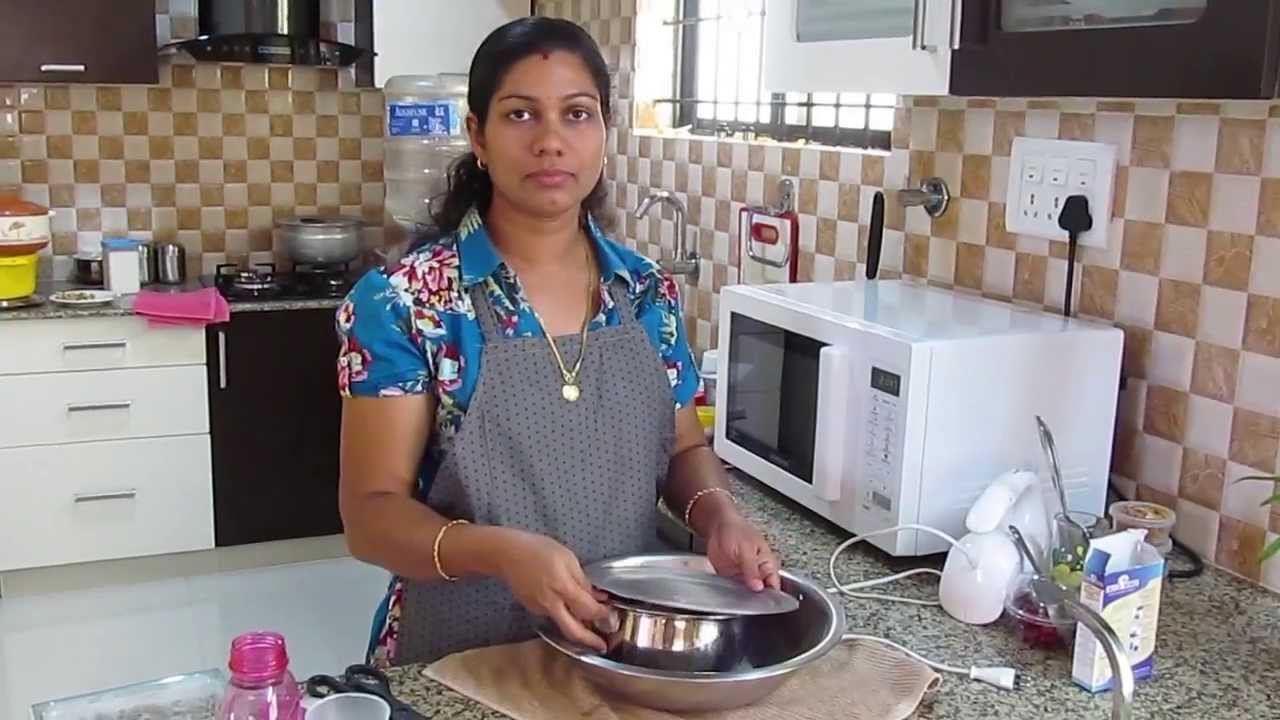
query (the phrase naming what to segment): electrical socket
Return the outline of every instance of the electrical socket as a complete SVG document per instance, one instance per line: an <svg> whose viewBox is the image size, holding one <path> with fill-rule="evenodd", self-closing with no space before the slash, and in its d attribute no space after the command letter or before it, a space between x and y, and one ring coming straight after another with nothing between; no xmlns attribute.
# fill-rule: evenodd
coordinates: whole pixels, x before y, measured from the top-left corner
<svg viewBox="0 0 1280 720"><path fill-rule="evenodd" d="M1013 141L1008 178L1008 202L1006 206L1006 227L1009 232L1066 241L1069 235L1059 227L1059 214L1068 196L1082 194L1088 198L1090 213L1094 220L1092 230L1081 234L1078 240L1081 245L1100 248L1107 248L1117 159L1116 147L1108 144L1018 137Z"/></svg>

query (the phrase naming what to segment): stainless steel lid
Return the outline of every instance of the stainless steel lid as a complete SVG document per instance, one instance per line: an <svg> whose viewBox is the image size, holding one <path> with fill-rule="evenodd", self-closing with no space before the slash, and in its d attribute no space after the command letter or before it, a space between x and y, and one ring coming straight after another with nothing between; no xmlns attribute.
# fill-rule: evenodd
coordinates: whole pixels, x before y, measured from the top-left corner
<svg viewBox="0 0 1280 720"><path fill-rule="evenodd" d="M614 567L597 564L584 568L585 574L595 587L616 596L653 605L694 612L735 615L769 615L791 612L799 608L799 601L790 595L770 588L757 593L747 588L739 579L720 576L695 570L666 567Z"/></svg>
<svg viewBox="0 0 1280 720"><path fill-rule="evenodd" d="M276 230L288 235L300 237L314 238L331 237L347 237L358 232L364 224L362 219L345 216L307 216L303 215L283 219L275 223Z"/></svg>

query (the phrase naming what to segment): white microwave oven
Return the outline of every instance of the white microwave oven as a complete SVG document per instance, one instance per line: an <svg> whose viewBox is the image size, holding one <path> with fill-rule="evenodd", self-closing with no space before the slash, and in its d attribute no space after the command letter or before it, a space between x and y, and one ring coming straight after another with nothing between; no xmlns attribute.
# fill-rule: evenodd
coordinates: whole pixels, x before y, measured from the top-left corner
<svg viewBox="0 0 1280 720"><path fill-rule="evenodd" d="M924 524L960 537L968 508L995 478L1014 467L1046 470L1034 417L1044 417L1055 436L1071 510L1102 513L1105 505L1120 380L1123 332L1107 325L1063 317L908 281L873 281L724 287L719 300L719 365L716 398L715 452L726 462L852 533L861 534L906 523ZM945 542L925 533L901 532L868 540L892 555L913 556L945 551Z"/></svg>

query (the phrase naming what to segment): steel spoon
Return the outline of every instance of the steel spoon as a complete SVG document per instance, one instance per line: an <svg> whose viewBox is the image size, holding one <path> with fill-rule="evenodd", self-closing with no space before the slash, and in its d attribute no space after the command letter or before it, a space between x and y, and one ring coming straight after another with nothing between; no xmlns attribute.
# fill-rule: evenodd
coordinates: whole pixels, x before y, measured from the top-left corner
<svg viewBox="0 0 1280 720"><path fill-rule="evenodd" d="M1008 525L1008 531L1017 547L1030 564L1033 570L1039 574L1048 576L1048 569L1043 567L1041 562L1037 560L1034 553L1025 539L1017 527L1013 525Z"/></svg>
<svg viewBox="0 0 1280 720"><path fill-rule="evenodd" d="M1083 538L1090 538L1090 533L1081 524L1071 517L1066 495L1065 486L1055 442L1052 433L1043 418L1037 415L1036 419L1040 440L1046 456L1050 469L1052 483L1057 493L1062 510L1062 515L1069 524L1075 527Z"/></svg>

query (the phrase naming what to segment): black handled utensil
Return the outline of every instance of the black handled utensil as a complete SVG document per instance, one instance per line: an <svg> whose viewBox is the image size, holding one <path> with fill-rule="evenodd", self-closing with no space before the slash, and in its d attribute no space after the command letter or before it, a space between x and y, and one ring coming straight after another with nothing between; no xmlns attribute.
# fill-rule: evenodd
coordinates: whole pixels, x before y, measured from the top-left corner
<svg viewBox="0 0 1280 720"><path fill-rule="evenodd" d="M883 243L885 207L885 199L882 191L877 191L873 198L868 237L866 273L866 279L875 279L878 273Z"/></svg>
<svg viewBox="0 0 1280 720"><path fill-rule="evenodd" d="M307 693L313 697L322 697L337 693L362 693L374 695L385 700L392 709L391 720L426 720L426 717L395 697L391 690L389 678L381 671L368 665L359 664L348 667L342 676L338 677L319 675L309 678L305 684Z"/></svg>

